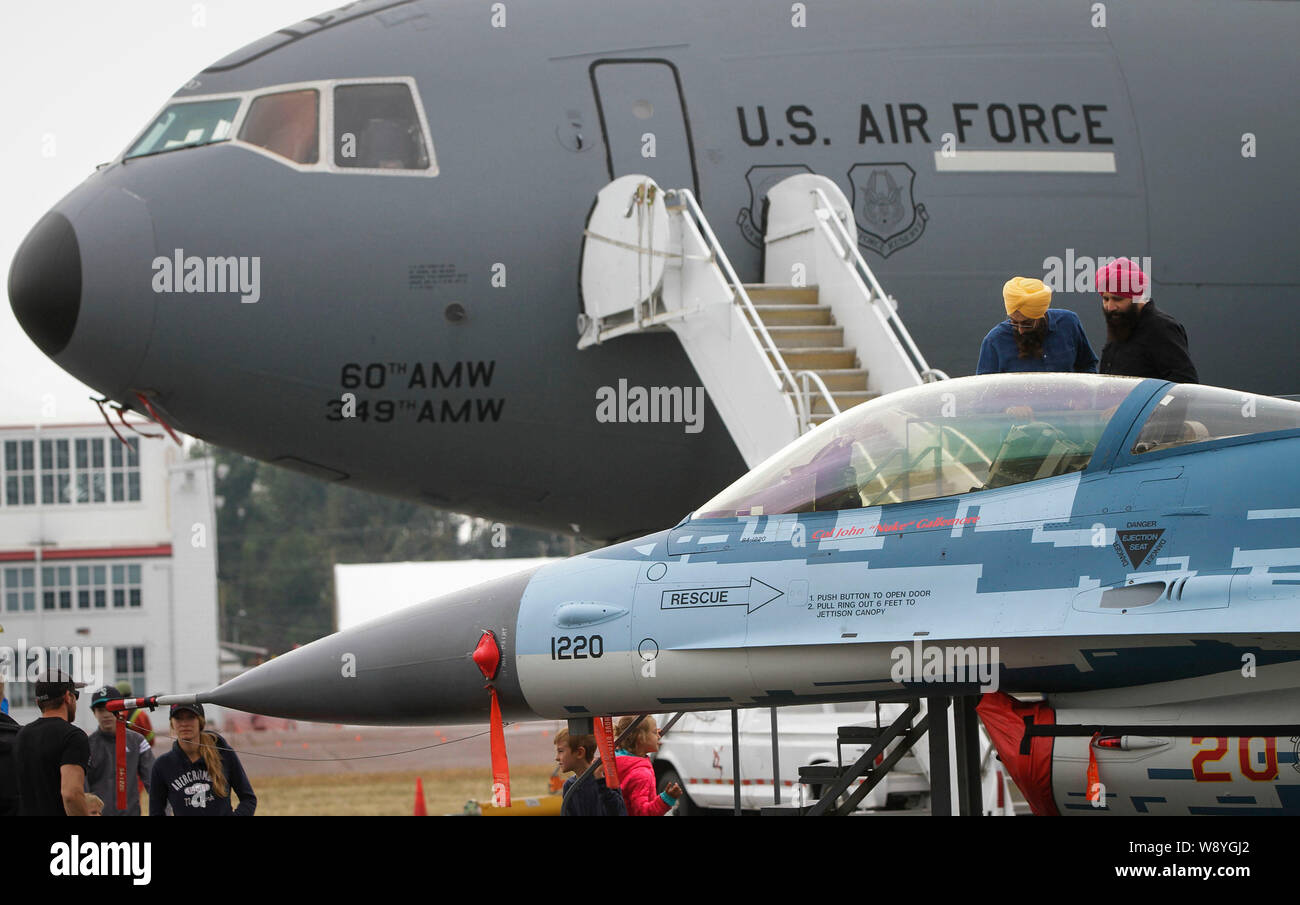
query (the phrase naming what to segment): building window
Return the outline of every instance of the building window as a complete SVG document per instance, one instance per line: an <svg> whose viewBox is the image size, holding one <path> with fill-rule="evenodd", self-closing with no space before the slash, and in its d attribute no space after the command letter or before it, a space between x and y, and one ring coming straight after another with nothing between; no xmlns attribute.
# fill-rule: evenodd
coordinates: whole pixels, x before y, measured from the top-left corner
<svg viewBox="0 0 1300 905"><path fill-rule="evenodd" d="M41 484L41 502L46 505L55 504L64 504L72 502L71 491L71 465L69 451L70 445L68 439L40 441Z"/></svg>
<svg viewBox="0 0 1300 905"><path fill-rule="evenodd" d="M35 567L10 567L3 570L5 608L6 612L32 612L36 609Z"/></svg>
<svg viewBox="0 0 1300 905"><path fill-rule="evenodd" d="M3 500L9 506L37 504L37 487L40 492L39 502L44 505L101 504L111 502L135 502L140 501L139 438L129 438L127 446L105 437L76 437L32 440L6 440L3 445ZM106 445L112 451L106 455Z"/></svg>
<svg viewBox="0 0 1300 905"><path fill-rule="evenodd" d="M105 609L107 605L107 567L103 565L82 565L77 567L77 609Z"/></svg>
<svg viewBox="0 0 1300 905"><path fill-rule="evenodd" d="M112 599L114 608L137 608L141 606L141 568L139 564L117 564L112 566Z"/></svg>
<svg viewBox="0 0 1300 905"><path fill-rule="evenodd" d="M75 442L76 488L76 502L81 503L105 503L106 479L104 449L105 438L77 438Z"/></svg>
<svg viewBox="0 0 1300 905"><path fill-rule="evenodd" d="M34 440L7 440L4 444L5 500L7 505L34 505L36 501L36 474L34 450Z"/></svg>
<svg viewBox="0 0 1300 905"><path fill-rule="evenodd" d="M140 501L138 437L130 437L125 445L119 442L111 445L110 467L112 502Z"/></svg>
<svg viewBox="0 0 1300 905"><path fill-rule="evenodd" d="M43 609L47 611L72 609L73 587L71 566L62 566L52 567L48 566L42 568L42 589Z"/></svg>
<svg viewBox="0 0 1300 905"><path fill-rule="evenodd" d="M115 609L142 608L142 569L139 563L120 563L111 565L96 564L45 566L41 568L40 600L44 611L62 611L75 609L82 610L107 610L110 606ZM35 609L34 569L5 569L5 605L7 611L13 612L15 606ZM21 573L25 571L32 574L11 578L9 573ZM28 582L24 587L15 587L15 582Z"/></svg>
<svg viewBox="0 0 1300 905"><path fill-rule="evenodd" d="M135 694L143 695L147 693L147 688L145 664L145 650L143 646L114 647L115 661L115 673L117 681L127 681Z"/></svg>

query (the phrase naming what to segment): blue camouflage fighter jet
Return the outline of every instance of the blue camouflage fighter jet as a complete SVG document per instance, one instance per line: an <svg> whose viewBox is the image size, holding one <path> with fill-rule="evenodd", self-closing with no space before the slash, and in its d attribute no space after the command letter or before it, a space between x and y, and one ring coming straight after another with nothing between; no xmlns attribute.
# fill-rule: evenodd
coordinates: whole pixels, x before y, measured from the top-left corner
<svg viewBox="0 0 1300 905"><path fill-rule="evenodd" d="M1059 727L1127 726L1098 746L1086 728L1050 739L1051 787L1040 796L1061 813L1242 813L1300 811L1300 769L1292 736L1300 697L1300 402L1226 389L1092 374L976 376L919 386L861 404L801 437L728 487L673 528L456 593L312 643L239 676L198 700L277 716L350 723L423 723L486 720L489 700L470 654L489 632L503 662L494 682L506 719L531 719L984 693L986 699L1037 692ZM1089 756L1099 760L1106 798L1088 802L1085 778ZM1014 775L1011 744L990 729Z"/></svg>

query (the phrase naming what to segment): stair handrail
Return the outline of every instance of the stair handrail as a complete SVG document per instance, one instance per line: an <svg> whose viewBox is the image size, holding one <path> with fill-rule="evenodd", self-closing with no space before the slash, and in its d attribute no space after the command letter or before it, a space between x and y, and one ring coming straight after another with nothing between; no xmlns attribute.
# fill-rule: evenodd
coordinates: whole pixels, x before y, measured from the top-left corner
<svg viewBox="0 0 1300 905"><path fill-rule="evenodd" d="M763 350L773 357L775 368L769 361L769 370L779 385L784 384L795 399L799 433L805 433L810 427L810 405L758 313L754 305L691 190L683 188L669 191L678 199L684 200L685 204L667 205L676 209L688 211L709 248L715 264L719 267L734 296L741 304L749 318L751 331L756 335ZM819 377L818 383L831 408L839 411Z"/></svg>
<svg viewBox="0 0 1300 905"><path fill-rule="evenodd" d="M839 415L841 411L820 375L811 370L801 370L794 373L794 376L800 379L802 383L803 394L807 399L812 396L808 385L810 381L816 384L818 389L827 402L831 417Z"/></svg>
<svg viewBox="0 0 1300 905"><path fill-rule="evenodd" d="M921 378L925 382L950 379L943 370L930 367L895 310L873 272L859 251L855 237L850 235L846 225L840 220L825 193L819 188L814 188L810 190L814 198L814 213L819 223L830 224L827 228L834 232L838 245L842 246L841 258L863 278L869 287L872 305L878 300L886 304L882 306L876 306L877 310L884 308L883 316L901 340Z"/></svg>

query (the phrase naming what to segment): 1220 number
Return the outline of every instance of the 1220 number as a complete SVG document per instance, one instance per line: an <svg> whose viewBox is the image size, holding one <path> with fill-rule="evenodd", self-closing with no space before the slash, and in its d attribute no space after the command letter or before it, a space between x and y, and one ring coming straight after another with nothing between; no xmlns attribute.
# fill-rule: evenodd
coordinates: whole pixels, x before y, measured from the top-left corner
<svg viewBox="0 0 1300 905"><path fill-rule="evenodd" d="M570 637L566 636L551 637L551 656L553 660L599 658L603 655L603 638L599 635Z"/></svg>

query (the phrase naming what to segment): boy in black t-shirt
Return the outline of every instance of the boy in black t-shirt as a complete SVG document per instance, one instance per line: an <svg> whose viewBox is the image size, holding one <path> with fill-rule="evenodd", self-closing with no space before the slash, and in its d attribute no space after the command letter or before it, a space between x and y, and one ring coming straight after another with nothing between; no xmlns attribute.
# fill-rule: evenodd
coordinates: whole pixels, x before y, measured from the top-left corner
<svg viewBox="0 0 1300 905"><path fill-rule="evenodd" d="M90 759L89 739L83 731L71 724L76 715L77 689L85 683L76 683L60 669L38 677L35 687L36 701L42 712L42 717L23 727L14 740L14 756L17 766L21 816L85 816L88 812L84 793L85 771Z"/></svg>

